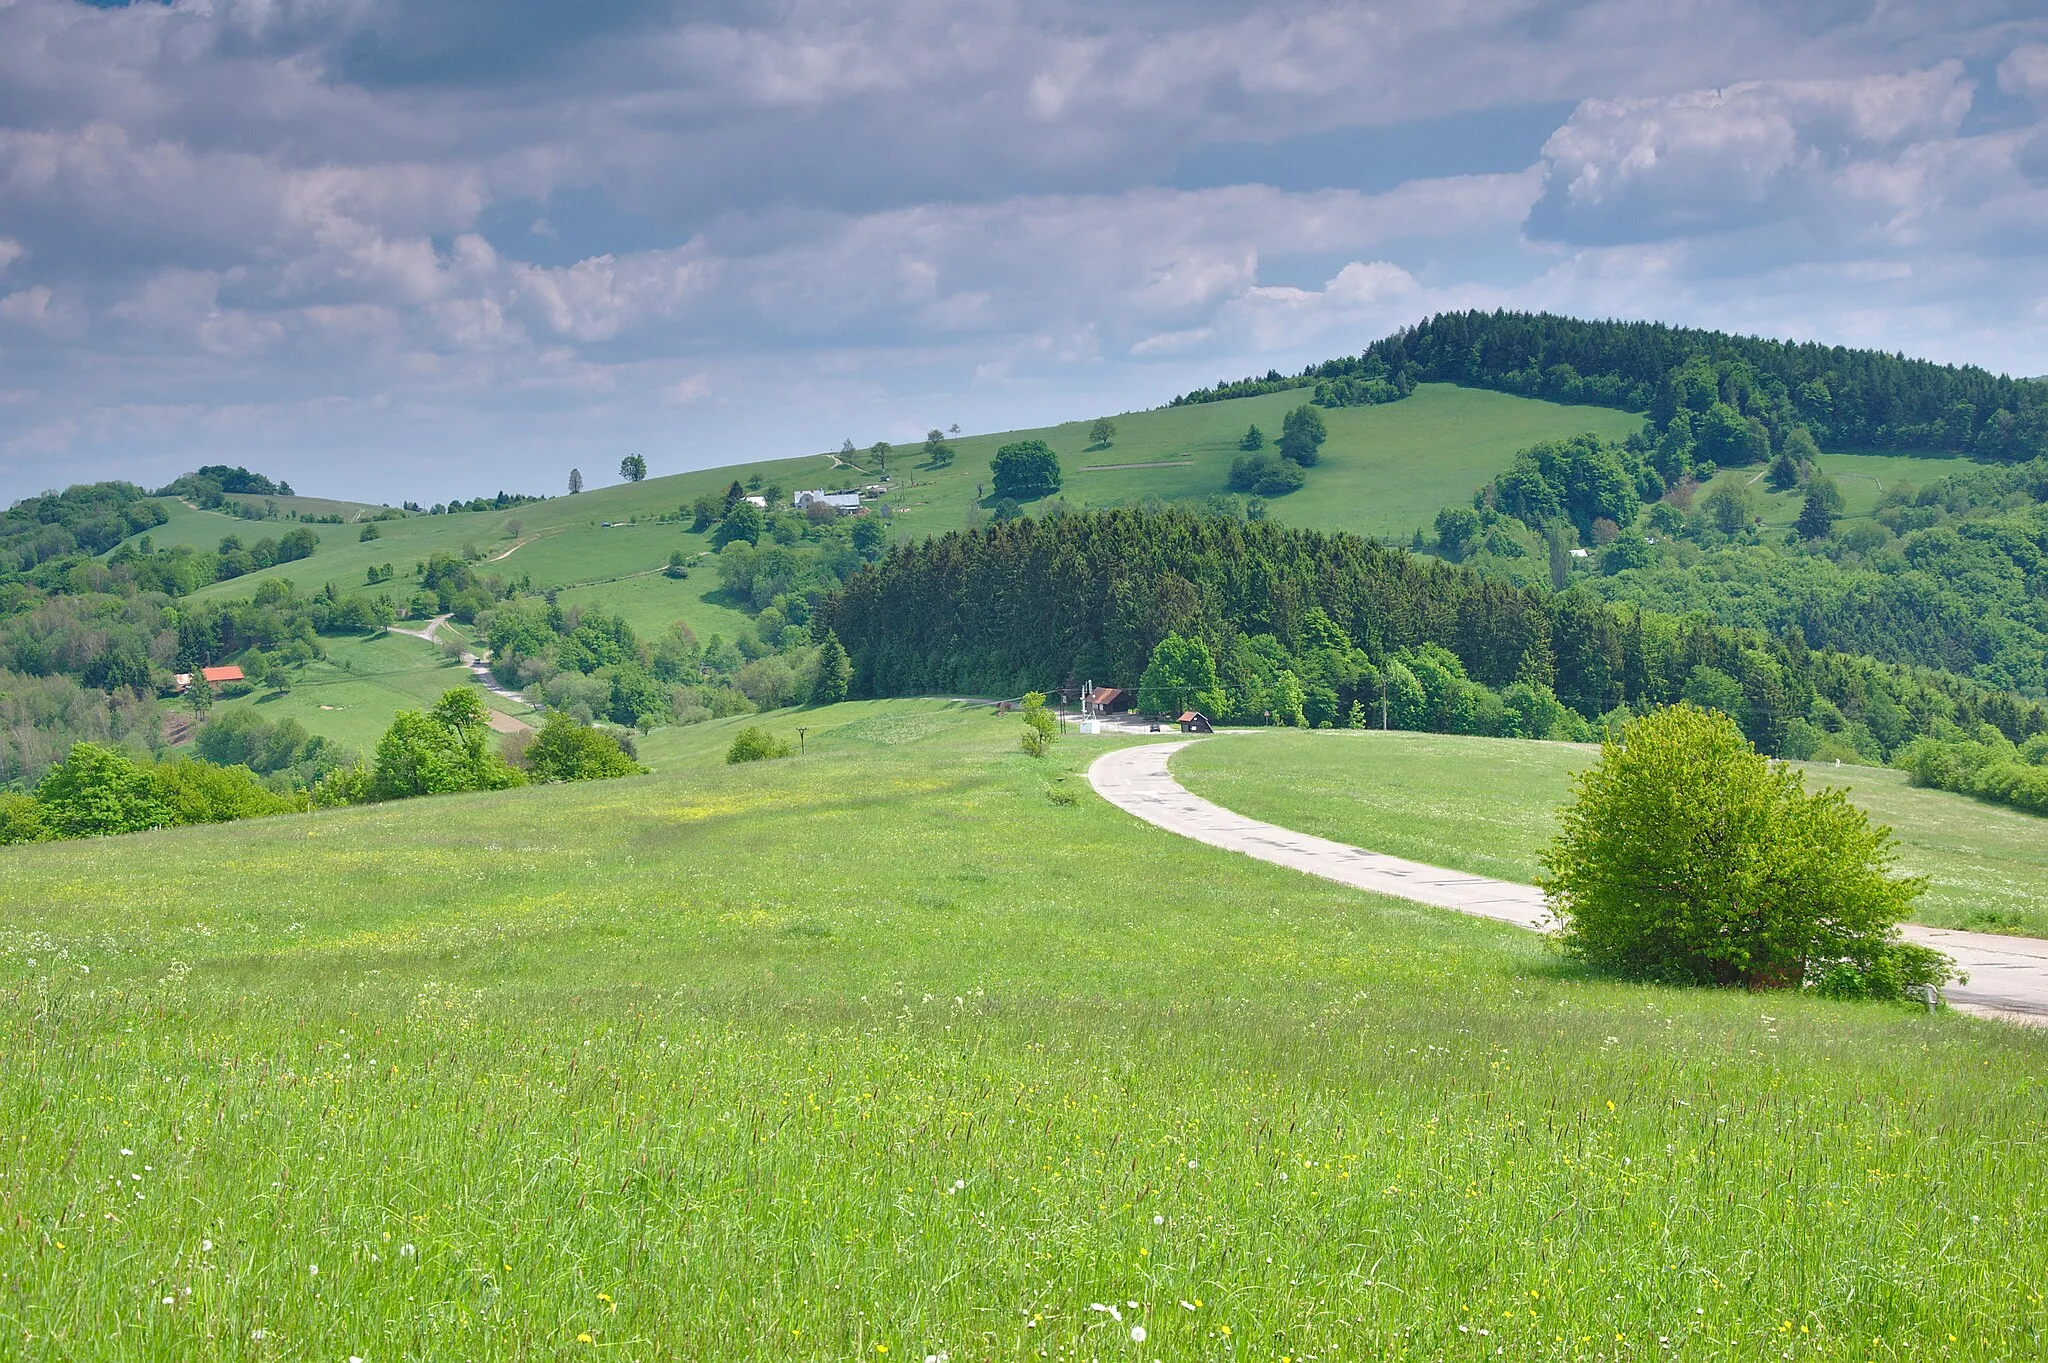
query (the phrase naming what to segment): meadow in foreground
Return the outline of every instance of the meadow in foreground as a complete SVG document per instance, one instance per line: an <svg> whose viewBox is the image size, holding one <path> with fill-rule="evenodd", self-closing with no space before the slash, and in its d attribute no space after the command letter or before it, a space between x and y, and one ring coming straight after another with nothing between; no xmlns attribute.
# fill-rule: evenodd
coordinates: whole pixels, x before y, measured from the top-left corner
<svg viewBox="0 0 2048 1363"><path fill-rule="evenodd" d="M1239 813L1384 853L1523 883L1534 883L1540 851L1556 832L1558 811L1572 797L1572 776L1598 759L1597 746L1369 730L1337 733L1265 732L1198 744L1174 756L1171 769L1188 788ZM1930 879L1910 918L1932 925L2048 938L2048 819L1971 798L1907 785L1905 773L1894 769L1800 763L1810 789L1836 784L1898 837L1900 869Z"/></svg>
<svg viewBox="0 0 2048 1363"><path fill-rule="evenodd" d="M1123 1359L2020 1357L2048 1345L2048 1236L2038 1155L2048 1122L2048 1036L1898 1008L1620 986L1583 977L1518 930L1383 900L1177 840L1095 800L1077 771L1110 740L1069 739L1044 763L1016 752L1016 722L963 707L894 702L809 712L806 757L728 769L714 755L739 721L695 726L665 774L7 850L0 874L0 1323L10 1352L29 1358L1063 1358Z"/></svg>

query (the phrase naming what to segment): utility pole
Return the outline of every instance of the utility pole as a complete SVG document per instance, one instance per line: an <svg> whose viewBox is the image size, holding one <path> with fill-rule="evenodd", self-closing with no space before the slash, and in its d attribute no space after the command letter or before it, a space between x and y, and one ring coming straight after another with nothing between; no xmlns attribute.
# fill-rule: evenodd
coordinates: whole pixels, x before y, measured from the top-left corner
<svg viewBox="0 0 2048 1363"><path fill-rule="evenodd" d="M1384 732L1389 730L1388 717L1388 699L1386 673L1383 668L1381 673L1382 691L1382 727Z"/></svg>
<svg viewBox="0 0 2048 1363"><path fill-rule="evenodd" d="M805 744L805 736L807 733L807 726L798 726L797 731L799 735L800 745L800 756L805 755L806 751Z"/></svg>

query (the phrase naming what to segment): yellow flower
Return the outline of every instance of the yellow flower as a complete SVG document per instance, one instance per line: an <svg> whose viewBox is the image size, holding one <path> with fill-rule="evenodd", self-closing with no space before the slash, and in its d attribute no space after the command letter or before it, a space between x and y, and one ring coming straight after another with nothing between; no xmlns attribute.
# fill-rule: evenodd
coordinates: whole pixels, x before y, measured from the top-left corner
<svg viewBox="0 0 2048 1363"><path fill-rule="evenodd" d="M587 1344L594 1343L593 1337L588 1332L582 1332L577 1337L577 1342Z"/></svg>
<svg viewBox="0 0 2048 1363"><path fill-rule="evenodd" d="M1227 1337L1231 1335L1232 1331L1231 1327L1227 1324L1220 1327L1220 1333Z"/></svg>

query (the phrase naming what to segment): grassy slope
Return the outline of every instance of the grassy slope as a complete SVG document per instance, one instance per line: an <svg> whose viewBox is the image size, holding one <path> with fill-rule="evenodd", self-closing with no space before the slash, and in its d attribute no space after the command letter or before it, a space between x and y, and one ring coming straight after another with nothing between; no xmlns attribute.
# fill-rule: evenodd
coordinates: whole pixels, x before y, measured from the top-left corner
<svg viewBox="0 0 2048 1363"><path fill-rule="evenodd" d="M1106 740L1069 740L1046 766L1014 752L1015 721L900 702L814 713L809 758L733 769L705 757L670 776L416 802L110 840L9 849L0 859L0 1225L8 1330L35 1357L533 1357L968 1358L1593 1357L1714 1357L2037 1356L2044 1343L2048 1240L2032 1148L2048 1119L2048 1037L1909 1010L1618 986L1582 978L1514 929L1374 898L1176 839L1094 800L1050 802Z"/></svg>
<svg viewBox="0 0 2048 1363"><path fill-rule="evenodd" d="M1389 854L1525 883L1538 874L1537 853L1554 833L1556 810L1570 798L1570 776L1595 761L1597 749L1562 744L1404 733L1312 734L1282 731L1203 742L1174 757L1174 772L1190 789L1243 814ZM1899 836L1901 866L1932 881L1914 916L1927 924L2048 937L2048 821L1956 795L1908 787L1901 771L1801 764L1812 784L1844 784L1857 802Z"/></svg>
<svg viewBox="0 0 2048 1363"><path fill-rule="evenodd" d="M295 719L309 730L355 749L361 756L369 755L399 709L425 709L449 688L471 684L469 669L423 640L402 635L382 634L366 638L329 638L322 641L327 657L297 671L291 693L280 696L266 692L217 703L212 713L219 715L238 708L251 708L267 720ZM485 704L509 714L526 715L531 709L479 690ZM178 709L177 701L166 702L166 710Z"/></svg>

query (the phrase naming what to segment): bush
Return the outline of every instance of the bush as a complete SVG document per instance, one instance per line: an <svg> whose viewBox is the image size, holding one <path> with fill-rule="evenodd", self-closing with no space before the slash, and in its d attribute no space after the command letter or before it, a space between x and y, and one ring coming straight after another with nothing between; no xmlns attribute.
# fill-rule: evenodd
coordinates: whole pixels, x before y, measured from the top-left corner
<svg viewBox="0 0 2048 1363"><path fill-rule="evenodd" d="M1034 757L1045 757L1059 737L1057 717L1046 707L1047 696L1043 693L1033 691L1022 697L1022 715L1025 727L1020 739L1021 750Z"/></svg>
<svg viewBox="0 0 2048 1363"><path fill-rule="evenodd" d="M727 764L733 764L789 757L792 750L786 741L779 739L760 726L750 726L737 734L726 755Z"/></svg>
<svg viewBox="0 0 2048 1363"><path fill-rule="evenodd" d="M644 771L610 734L580 723L560 712L550 713L539 730L524 747L523 761L530 778L537 782L550 782L605 779L636 774Z"/></svg>
<svg viewBox="0 0 2048 1363"><path fill-rule="evenodd" d="M1541 885L1563 924L1558 940L1567 953L1622 976L1674 983L1789 989L1808 981L1844 994L1851 975L1866 996L1895 997L1912 984L1937 984L1949 975L1947 958L1904 946L1895 927L1925 881L1891 876L1893 841L1889 828L1877 827L1836 788L1808 795L1796 770L1760 756L1729 717L1682 703L1629 722L1603 745L1600 763L1576 779L1577 796L1563 813L1561 832L1543 855Z"/></svg>

